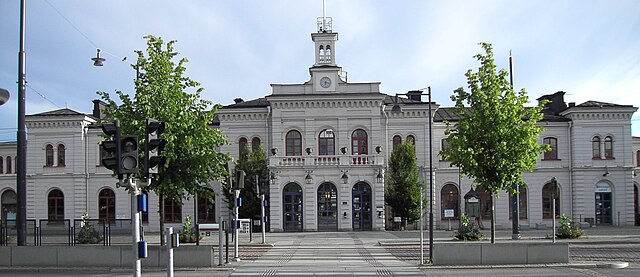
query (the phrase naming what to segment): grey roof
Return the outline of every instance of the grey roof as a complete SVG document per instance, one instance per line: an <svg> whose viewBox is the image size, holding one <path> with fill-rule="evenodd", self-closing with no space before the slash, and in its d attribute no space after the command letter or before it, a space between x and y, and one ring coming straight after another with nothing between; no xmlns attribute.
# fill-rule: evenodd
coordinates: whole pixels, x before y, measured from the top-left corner
<svg viewBox="0 0 640 277"><path fill-rule="evenodd" d="M258 108L271 106L270 105L266 98L266 97L256 99L247 101L239 102L241 103L236 103L221 107L220 109L239 108Z"/></svg>
<svg viewBox="0 0 640 277"><path fill-rule="evenodd" d="M633 107L633 105L622 105L604 102L602 102L590 100L591 101L587 101L578 105L575 106L578 107L596 107L600 108L607 107Z"/></svg>
<svg viewBox="0 0 640 277"><path fill-rule="evenodd" d="M434 116L434 122L452 121L457 121L461 118L453 113L455 108L451 107L442 107L438 109L437 109Z"/></svg>
<svg viewBox="0 0 640 277"><path fill-rule="evenodd" d="M69 116L82 115L86 115L86 114L75 111L68 108L64 108L56 110L55 110L34 114L28 116L63 116L67 115Z"/></svg>
<svg viewBox="0 0 640 277"><path fill-rule="evenodd" d="M455 107L442 107L435 111L434 122L453 121L451 122L457 121L461 118L454 113ZM541 121L550 122L565 122L570 121L570 119L562 116L549 114L545 114Z"/></svg>

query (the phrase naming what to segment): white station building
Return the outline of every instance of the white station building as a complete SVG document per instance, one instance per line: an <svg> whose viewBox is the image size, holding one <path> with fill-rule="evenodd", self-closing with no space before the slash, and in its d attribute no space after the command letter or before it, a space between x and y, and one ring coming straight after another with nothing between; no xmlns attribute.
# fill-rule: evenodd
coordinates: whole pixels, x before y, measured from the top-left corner
<svg viewBox="0 0 640 277"><path fill-rule="evenodd" d="M423 91L409 91L404 98L380 92L380 82L349 83L337 60L338 33L332 31L330 19L319 20L317 32L312 33L315 61L309 69L310 79L300 84L272 84L272 93L262 98L247 101L237 98L235 103L219 109L213 127L219 128L231 143L218 149L238 159L239 150L244 144L261 145L268 153L271 176L268 205L269 215L268 221L271 232L384 230L393 226L393 214L385 204L385 173L390 155L395 146L406 141L414 142L419 166L429 169L429 140L433 143L434 221L437 228L446 228L451 220L456 225L462 212L474 213L481 221L489 221L491 201L485 192L475 191L478 202L468 202L464 196L471 192L472 180L460 175L458 169L437 155L442 148L446 121L456 122L451 109L427 102ZM556 177L559 187L556 214L566 214L574 220L595 225L638 225L640 219L638 206L640 139L631 135L631 118L637 107L592 101L579 104L563 102L564 91L540 97L549 101L540 125L546 127L538 142L552 145L552 151L541 155L535 170L524 174L525 188L520 188L520 225L524 228L549 228L552 220L552 178ZM130 198L124 189L115 186L116 181L100 162L101 129L95 124L101 115L101 102L95 100L92 114L62 109L27 116L28 141L27 156L27 218L38 220L75 220L87 213L92 217L116 222L130 220ZM214 203L195 197L180 203L165 201L165 224L179 227L188 214L200 223L213 223L229 215L220 193ZM14 220L16 211L16 142L0 143L0 202L2 222ZM511 229L510 207L507 192L495 199L497 226ZM158 210L160 201L156 195L149 195L149 212L142 217L146 231L159 231ZM429 136L429 114L431 112L433 136ZM430 190L427 186L424 199L429 199ZM220 191L220 184L211 184L216 191Z"/></svg>

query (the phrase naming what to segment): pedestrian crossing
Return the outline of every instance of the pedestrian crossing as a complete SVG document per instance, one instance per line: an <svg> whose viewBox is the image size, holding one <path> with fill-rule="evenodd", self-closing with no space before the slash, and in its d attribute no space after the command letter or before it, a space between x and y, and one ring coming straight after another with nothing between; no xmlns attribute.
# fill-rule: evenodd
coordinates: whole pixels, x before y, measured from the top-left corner
<svg viewBox="0 0 640 277"><path fill-rule="evenodd" d="M272 249L265 253L255 261L243 263L230 276L361 276L419 276L423 274L416 265L401 261L396 258L382 247L377 244L377 240L367 239L359 239L357 233L332 233L336 236L320 236L297 234L289 239L279 240Z"/></svg>

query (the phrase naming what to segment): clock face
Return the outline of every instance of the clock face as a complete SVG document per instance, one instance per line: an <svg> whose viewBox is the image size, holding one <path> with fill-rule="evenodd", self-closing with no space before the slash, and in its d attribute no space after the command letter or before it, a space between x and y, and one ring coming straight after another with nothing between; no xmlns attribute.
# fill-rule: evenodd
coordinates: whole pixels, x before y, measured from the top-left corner
<svg viewBox="0 0 640 277"><path fill-rule="evenodd" d="M320 83L321 87L325 88L329 88L331 85L331 79L328 77L323 77L320 79Z"/></svg>

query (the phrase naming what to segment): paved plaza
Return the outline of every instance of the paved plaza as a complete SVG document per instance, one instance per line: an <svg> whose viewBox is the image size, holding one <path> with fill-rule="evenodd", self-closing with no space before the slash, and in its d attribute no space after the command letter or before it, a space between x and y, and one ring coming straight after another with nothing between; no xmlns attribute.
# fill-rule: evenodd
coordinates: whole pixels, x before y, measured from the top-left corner
<svg viewBox="0 0 640 277"><path fill-rule="evenodd" d="M464 275L487 276L640 276L640 227L599 227L586 229L586 237L574 240L558 240L570 243L570 260L569 264L498 266L443 266L419 265L420 250L419 231L358 232L313 232L291 233L270 233L266 235L267 245L261 245L260 235L254 234L254 242L249 242L248 237L241 236L240 262L233 261L220 267L212 268L176 268L176 276L356 276L460 276ZM31 268L0 268L0 276L130 276L130 269L89 268L79 269ZM522 241L553 242L549 239L551 230L526 230L521 233ZM436 230L434 234L434 243L450 241L454 231ZM143 268L143 276L166 276L164 269L154 268ZM511 241L511 231L500 229L497 233L497 242ZM618 262L629 262L629 267L622 269L611 269L606 266ZM424 231L424 256L427 260L429 255L428 240L428 232ZM203 239L202 244L212 244L218 239L212 237Z"/></svg>

